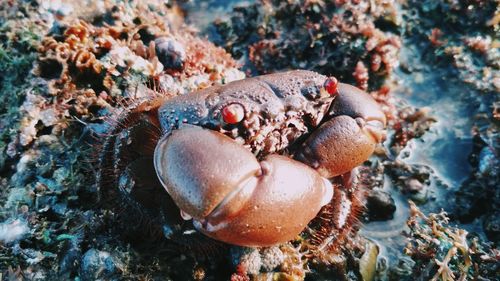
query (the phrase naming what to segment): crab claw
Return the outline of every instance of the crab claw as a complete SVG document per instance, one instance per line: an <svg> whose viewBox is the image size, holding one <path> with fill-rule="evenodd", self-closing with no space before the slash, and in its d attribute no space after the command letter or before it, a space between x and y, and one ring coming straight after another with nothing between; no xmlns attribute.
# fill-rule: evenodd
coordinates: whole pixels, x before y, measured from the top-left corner
<svg viewBox="0 0 500 281"><path fill-rule="evenodd" d="M376 102L370 95L355 87L345 84L339 83L338 88L338 94L334 100L329 110L329 119L325 122L309 136L303 144L299 152L295 155L295 159L307 164L317 170L323 177L331 178L348 172L368 159L374 151L376 145L384 140L386 136L385 126L386 124L386 119L384 114Z"/></svg>
<svg viewBox="0 0 500 281"><path fill-rule="evenodd" d="M162 138L155 149L155 168L162 184L186 217L192 217L194 226L205 235L227 243L244 246L268 246L288 241L296 237L317 214L322 206L328 203L333 195L333 188L329 181L308 166L292 159L276 155L270 155L260 163L252 153L230 138L220 133L194 126L186 125ZM291 212L299 208L301 212Z"/></svg>

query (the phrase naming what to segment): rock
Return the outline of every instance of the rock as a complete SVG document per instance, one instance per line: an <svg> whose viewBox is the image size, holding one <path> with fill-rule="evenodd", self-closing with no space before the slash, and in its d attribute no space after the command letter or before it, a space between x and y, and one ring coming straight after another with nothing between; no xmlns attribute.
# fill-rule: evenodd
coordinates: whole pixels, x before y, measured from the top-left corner
<svg viewBox="0 0 500 281"><path fill-rule="evenodd" d="M80 276L82 280L111 279L115 275L123 271L123 265L114 257L109 253L105 251L101 251L91 248L84 254L81 261L80 270Z"/></svg>
<svg viewBox="0 0 500 281"><path fill-rule="evenodd" d="M78 237L71 239L65 239L61 244L60 260L59 267L59 272L62 274L70 274L76 270L77 270L78 260L80 260L82 254L80 245L82 240Z"/></svg>
<svg viewBox="0 0 500 281"><path fill-rule="evenodd" d="M367 208L370 221L382 221L392 219L393 215L396 210L395 202L394 201L390 194L384 191L378 189L374 189L370 191L370 192L367 198Z"/></svg>
<svg viewBox="0 0 500 281"><path fill-rule="evenodd" d="M167 74L164 74L159 77L158 82L158 90L174 94L182 94L184 90L176 81L172 76Z"/></svg>
<svg viewBox="0 0 500 281"><path fill-rule="evenodd" d="M67 203L55 203L51 208L55 214L59 215L60 216L64 216L66 213L68 208L67 207Z"/></svg>
<svg viewBox="0 0 500 281"><path fill-rule="evenodd" d="M389 280L415 280L412 278L413 269L415 266L415 261L413 261L410 257L404 256L400 258L399 258L397 262L398 263L391 267L390 266L388 274L389 276Z"/></svg>
<svg viewBox="0 0 500 281"><path fill-rule="evenodd" d="M277 246L266 248L257 249L259 248L235 247L231 247L231 252L233 263L238 269L246 274L256 275L265 272L271 272L282 264L285 260L285 255L283 251Z"/></svg>
<svg viewBox="0 0 500 281"><path fill-rule="evenodd" d="M262 260L259 252L258 249L254 248L245 248L244 252L240 257L238 266L240 266L245 269L246 273L249 274L258 274L262 265Z"/></svg>
<svg viewBox="0 0 500 281"><path fill-rule="evenodd" d="M18 241L28 233L30 229L25 221L17 219L15 220L10 220L0 223L0 242L3 244L9 244Z"/></svg>
<svg viewBox="0 0 500 281"><path fill-rule="evenodd" d="M426 185L422 183L417 179L413 178L409 178L404 181L403 193L409 193L412 200L417 202L418 203L424 203L427 199L428 192L427 191L427 185Z"/></svg>
<svg viewBox="0 0 500 281"><path fill-rule="evenodd" d="M424 186L421 182L416 179L412 178L408 178L410 179L405 180L405 183L404 192L413 193L421 192L424 188Z"/></svg>
<svg viewBox="0 0 500 281"><path fill-rule="evenodd" d="M166 37L160 37L155 40L155 48L158 59L163 65L165 69L172 69L177 70L182 69L184 62L186 58L186 53L184 48L182 44L172 38Z"/></svg>
<svg viewBox="0 0 500 281"><path fill-rule="evenodd" d="M25 204L29 206L33 205L33 198L31 193L26 188L22 187L16 187L10 189L7 197L7 201L4 206L4 208L9 209L14 208L19 205L21 204Z"/></svg>
<svg viewBox="0 0 500 281"><path fill-rule="evenodd" d="M486 234L488 238L489 239L494 242L499 242L500 240L500 212L495 212L490 215L485 217L483 224L484 229Z"/></svg>
<svg viewBox="0 0 500 281"><path fill-rule="evenodd" d="M284 254L283 253L278 247L271 247L262 250L261 255L262 263L262 267L264 271L271 271L273 270L281 264L282 264L285 258Z"/></svg>
<svg viewBox="0 0 500 281"><path fill-rule="evenodd" d="M5 166L6 158L7 160L7 155L8 154L4 153L4 150L3 143L0 142L0 172L4 170Z"/></svg>
<svg viewBox="0 0 500 281"><path fill-rule="evenodd" d="M479 156L479 160L478 167L479 173L483 176L495 176L498 171L497 169L499 166L499 161L496 156L494 151L491 147L487 146L486 146L480 151Z"/></svg>

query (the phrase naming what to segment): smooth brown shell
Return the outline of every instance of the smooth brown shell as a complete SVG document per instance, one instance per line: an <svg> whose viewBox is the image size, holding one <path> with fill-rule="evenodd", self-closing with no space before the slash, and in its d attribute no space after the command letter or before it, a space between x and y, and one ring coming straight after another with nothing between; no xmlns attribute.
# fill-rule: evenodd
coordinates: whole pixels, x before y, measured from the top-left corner
<svg viewBox="0 0 500 281"><path fill-rule="evenodd" d="M373 152L377 143L361 129L356 120L348 116L339 116L324 124L311 135L304 144L304 150L297 159L314 167L322 175L329 178L348 172L368 159Z"/></svg>
<svg viewBox="0 0 500 281"><path fill-rule="evenodd" d="M338 94L330 110L335 116L342 115L347 115L353 117L353 118L360 117L367 121L376 120L380 122L385 126L386 122L386 118L385 115L377 103L370 95L356 87L343 83L339 83L338 90Z"/></svg>

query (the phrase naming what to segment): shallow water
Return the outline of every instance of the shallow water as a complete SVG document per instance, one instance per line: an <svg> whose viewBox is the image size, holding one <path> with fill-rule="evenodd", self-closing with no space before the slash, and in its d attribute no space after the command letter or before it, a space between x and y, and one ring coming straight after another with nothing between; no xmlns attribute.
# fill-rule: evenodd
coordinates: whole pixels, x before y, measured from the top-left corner
<svg viewBox="0 0 500 281"><path fill-rule="evenodd" d="M400 82L399 88L392 93L408 104L419 108L428 106L431 110L430 115L436 118L437 122L433 124L429 132L424 133L423 137L411 140L398 156L399 159L408 164L417 164L429 166L434 170L430 179L431 183L429 187L430 199L418 207L425 213L453 210L449 199L471 172L471 167L468 161L472 148L471 133L474 115L478 109L476 105L468 100L467 96L471 96L465 88L455 81L449 81L446 69L427 69L417 72L407 73L399 69L395 72L396 80ZM408 240L402 233L407 230L406 221L409 216L408 198L396 189L393 182L386 176L384 184L384 190L391 193L397 207L393 220L369 222L362 227L360 233L374 241L380 246L380 257L385 257L390 266L396 265ZM401 56L412 55L404 46ZM473 225L463 227L471 230Z"/></svg>
<svg viewBox="0 0 500 281"><path fill-rule="evenodd" d="M477 114L484 113L492 110L484 106L491 104L494 96L487 93L479 93L456 77L456 71L450 66L435 66L428 64L420 69L409 71L400 67L395 71L395 79L399 84L393 94L410 105L419 108L430 107L430 115L436 118L437 122L431 125L431 129L420 138L411 140L397 158L408 164L426 165L432 168L431 181L429 188L430 195L428 201L418 206L425 214L439 212L443 210L452 213L455 193L466 179L470 177L472 170L469 160L473 148L472 137L473 126L477 123L475 119ZM383 189L390 192L396 203L397 209L392 220L380 222L370 222L363 226L360 233L376 242L380 247L380 257L385 258L389 267L396 266L402 256L402 251L407 241L406 237L401 234L408 230L406 223L409 213L408 198L399 192L392 182L386 178ZM418 50L415 43L407 39L401 50L400 59L402 63L424 65L426 61L420 57L425 50ZM461 224L454 220L451 224L485 237L481 224L481 220L477 219L469 224Z"/></svg>
<svg viewBox="0 0 500 281"><path fill-rule="evenodd" d="M411 94L396 91L394 94L416 107L431 107L431 115L436 117L437 121L428 132L420 139L414 140L410 146L410 156L404 160L408 163L414 163L427 164L433 167L436 173L451 187L456 187L469 175L471 168L467 159L471 151L472 144L471 135L474 114L477 109L475 104L464 98L471 93L465 93L467 89L457 84L457 81L449 81L446 76L450 74L438 69L436 74L432 70L410 74L406 74L399 70L396 75L405 87L411 89Z"/></svg>

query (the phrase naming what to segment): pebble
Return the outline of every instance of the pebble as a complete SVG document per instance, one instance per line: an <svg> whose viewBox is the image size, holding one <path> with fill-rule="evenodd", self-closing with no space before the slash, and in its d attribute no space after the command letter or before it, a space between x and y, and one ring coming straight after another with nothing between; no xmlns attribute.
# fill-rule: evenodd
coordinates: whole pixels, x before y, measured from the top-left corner
<svg viewBox="0 0 500 281"><path fill-rule="evenodd" d="M283 252L278 248L280 247L272 247L264 249L263 248L261 255L262 263L262 267L264 271L268 272L273 270L283 263L285 259L285 256Z"/></svg>
<svg viewBox="0 0 500 281"><path fill-rule="evenodd" d="M367 208L370 221L383 221L392 219L393 215L396 210L396 206L394 200L389 193L378 189L372 189L368 195L367 200Z"/></svg>
<svg viewBox="0 0 500 281"><path fill-rule="evenodd" d="M87 280L106 279L110 279L116 274L122 271L123 265L114 257L109 253L105 251L101 251L91 248L84 254L81 261L80 270L80 276L83 281Z"/></svg>
<svg viewBox="0 0 500 281"><path fill-rule="evenodd" d="M423 203L427 200L428 194L427 189L427 185L426 185L422 183L418 180L414 178L410 178L406 180L405 179L403 192L408 193L410 194L410 198L418 203Z"/></svg>
<svg viewBox="0 0 500 281"><path fill-rule="evenodd" d="M159 60L163 65L165 69L182 69L184 62L186 58L186 52L182 44L172 38L164 37L160 37L155 40L155 48L157 56Z"/></svg>

